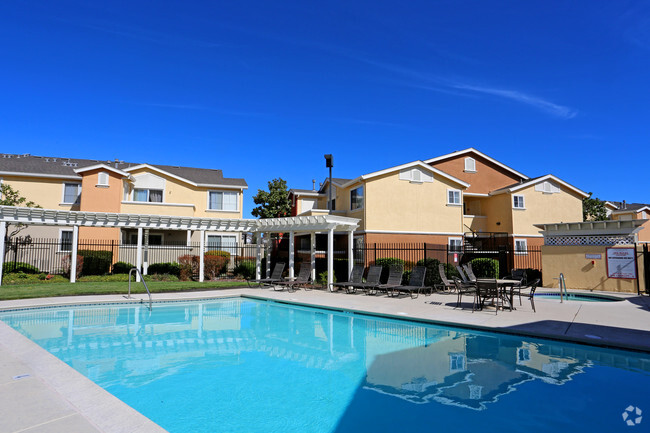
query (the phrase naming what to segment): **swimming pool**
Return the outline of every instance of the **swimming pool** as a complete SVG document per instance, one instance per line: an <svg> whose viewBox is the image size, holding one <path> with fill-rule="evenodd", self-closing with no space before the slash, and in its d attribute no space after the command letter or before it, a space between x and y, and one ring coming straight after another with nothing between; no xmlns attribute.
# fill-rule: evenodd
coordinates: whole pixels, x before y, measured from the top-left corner
<svg viewBox="0 0 650 433"><path fill-rule="evenodd" d="M623 301L623 298L607 295L600 294L582 293L568 293L563 296L563 300L568 301L596 302L614 302ZM543 292L541 293L536 293L534 298L543 298L560 300L560 293L556 292Z"/></svg>
<svg viewBox="0 0 650 433"><path fill-rule="evenodd" d="M650 355L462 329L238 298L202 302L154 304L153 311L137 305L105 305L92 307L54 308L3 313L1 319L172 433L226 431L240 432L459 431L478 429L485 431L627 431L627 421L637 419L635 408L648 411L646 394L650 386ZM622 416L631 405L633 415Z"/></svg>

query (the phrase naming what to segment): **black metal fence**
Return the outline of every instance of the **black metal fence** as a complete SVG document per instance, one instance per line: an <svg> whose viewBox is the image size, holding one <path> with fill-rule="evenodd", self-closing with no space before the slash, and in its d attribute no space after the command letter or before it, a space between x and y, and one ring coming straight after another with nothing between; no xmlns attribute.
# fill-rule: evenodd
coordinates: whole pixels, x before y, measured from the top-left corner
<svg viewBox="0 0 650 433"><path fill-rule="evenodd" d="M69 275L71 258L72 239L40 239L26 237L10 239L5 245L3 272L7 273L12 272L39 273ZM81 263L77 271L82 275L101 275L126 272L137 263L137 245L129 243L122 243L115 240L86 240L82 239L78 241L77 251L78 259ZM245 272L249 276L255 270L256 244L231 244L218 247L205 245L207 274L208 277L223 277L231 275L236 271ZM187 263L192 271L194 278L198 278L198 267L201 244L184 242L142 246L142 262L147 263L149 270L173 270L178 267L172 265Z"/></svg>

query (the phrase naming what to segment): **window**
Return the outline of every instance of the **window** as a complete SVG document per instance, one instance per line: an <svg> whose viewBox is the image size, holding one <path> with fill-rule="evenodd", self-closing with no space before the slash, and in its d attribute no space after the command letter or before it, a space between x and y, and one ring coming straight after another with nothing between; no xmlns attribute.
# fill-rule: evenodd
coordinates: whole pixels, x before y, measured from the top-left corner
<svg viewBox="0 0 650 433"><path fill-rule="evenodd" d="M419 168L409 168L409 169L400 170L399 177L400 180L406 180L412 183L422 183L426 182L428 183L433 182L433 175Z"/></svg>
<svg viewBox="0 0 650 433"><path fill-rule="evenodd" d="M473 158L469 157L466 157L464 161L465 167L464 171L467 172L476 172L476 162Z"/></svg>
<svg viewBox="0 0 650 433"><path fill-rule="evenodd" d="M208 209L212 210L229 211L238 211L238 192L209 191L209 198Z"/></svg>
<svg viewBox="0 0 650 433"><path fill-rule="evenodd" d="M162 203L163 199L163 191L154 189L134 189L133 200L137 202L151 202Z"/></svg>
<svg viewBox="0 0 650 433"><path fill-rule="evenodd" d="M353 189L350 193L350 202L351 210L354 210L359 209L363 207L363 186Z"/></svg>
<svg viewBox="0 0 650 433"><path fill-rule="evenodd" d="M546 182L542 182L535 185L535 191L544 192L542 193L548 194L557 193L561 192L561 189L556 185L555 184L548 181L544 181Z"/></svg>
<svg viewBox="0 0 650 433"><path fill-rule="evenodd" d="M59 248L59 252L68 252L72 251L73 231L71 230L60 230Z"/></svg>
<svg viewBox="0 0 650 433"><path fill-rule="evenodd" d="M524 255L526 255L528 250L527 245L527 240L525 239L515 239L515 254Z"/></svg>
<svg viewBox="0 0 650 433"><path fill-rule="evenodd" d="M77 183L64 183L63 199L62 203L69 204L79 204L81 191L81 184Z"/></svg>
<svg viewBox="0 0 650 433"><path fill-rule="evenodd" d="M462 238L458 237L459 238L449 238L448 241L448 251L454 253L463 251L462 250Z"/></svg>
<svg viewBox="0 0 650 433"><path fill-rule="evenodd" d="M513 208L518 209L525 209L524 196L520 195L513 195Z"/></svg>
<svg viewBox="0 0 650 433"><path fill-rule="evenodd" d="M98 174L98 178L97 185L100 186L108 186L109 184L109 177L108 173L104 172L99 172Z"/></svg>
<svg viewBox="0 0 650 433"><path fill-rule="evenodd" d="M206 249L207 251L218 250L229 252L232 256L237 254L237 237L229 235L207 235L207 244Z"/></svg>
<svg viewBox="0 0 650 433"><path fill-rule="evenodd" d="M465 355L461 353L451 353L449 354L450 364L450 372L454 372L463 371L465 370Z"/></svg>
<svg viewBox="0 0 650 433"><path fill-rule="evenodd" d="M525 347L520 347L522 348L517 348L517 359L516 363L519 364L525 364L529 361L531 360L531 354L530 349Z"/></svg>
<svg viewBox="0 0 650 433"><path fill-rule="evenodd" d="M461 204L461 194L460 190L458 190L448 189L448 199L447 204L450 205L456 205L460 206Z"/></svg>
<svg viewBox="0 0 650 433"><path fill-rule="evenodd" d="M161 246L163 243L163 234L152 234L150 233L148 237L148 246ZM133 245L137 245L138 237L137 233L131 233L129 237L129 244ZM144 235L143 233L143 245L145 244Z"/></svg>

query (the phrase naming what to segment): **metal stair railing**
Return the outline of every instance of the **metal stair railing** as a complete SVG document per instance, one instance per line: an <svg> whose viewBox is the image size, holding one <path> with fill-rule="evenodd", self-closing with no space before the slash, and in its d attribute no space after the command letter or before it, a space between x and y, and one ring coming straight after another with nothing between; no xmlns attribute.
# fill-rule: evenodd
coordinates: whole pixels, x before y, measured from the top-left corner
<svg viewBox="0 0 650 433"><path fill-rule="evenodd" d="M145 288L149 298L149 309L151 312L152 308L152 299L151 294L145 281L141 273L138 268L132 268L129 272L129 282L127 299L132 299L131 296L131 277L133 272L135 271L138 277L139 275L140 279L140 280L143 284Z"/></svg>

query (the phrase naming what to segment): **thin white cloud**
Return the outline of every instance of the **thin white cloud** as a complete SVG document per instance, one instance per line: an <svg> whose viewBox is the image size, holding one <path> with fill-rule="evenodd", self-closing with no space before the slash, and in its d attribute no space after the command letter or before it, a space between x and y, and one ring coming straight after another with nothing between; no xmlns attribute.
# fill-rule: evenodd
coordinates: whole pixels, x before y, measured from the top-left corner
<svg viewBox="0 0 650 433"><path fill-rule="evenodd" d="M510 90L494 88L482 87L459 83L450 85L456 89L486 94L495 96L531 106L554 116L566 119L572 119L578 114L577 110L565 106L559 105L538 97L513 90Z"/></svg>

